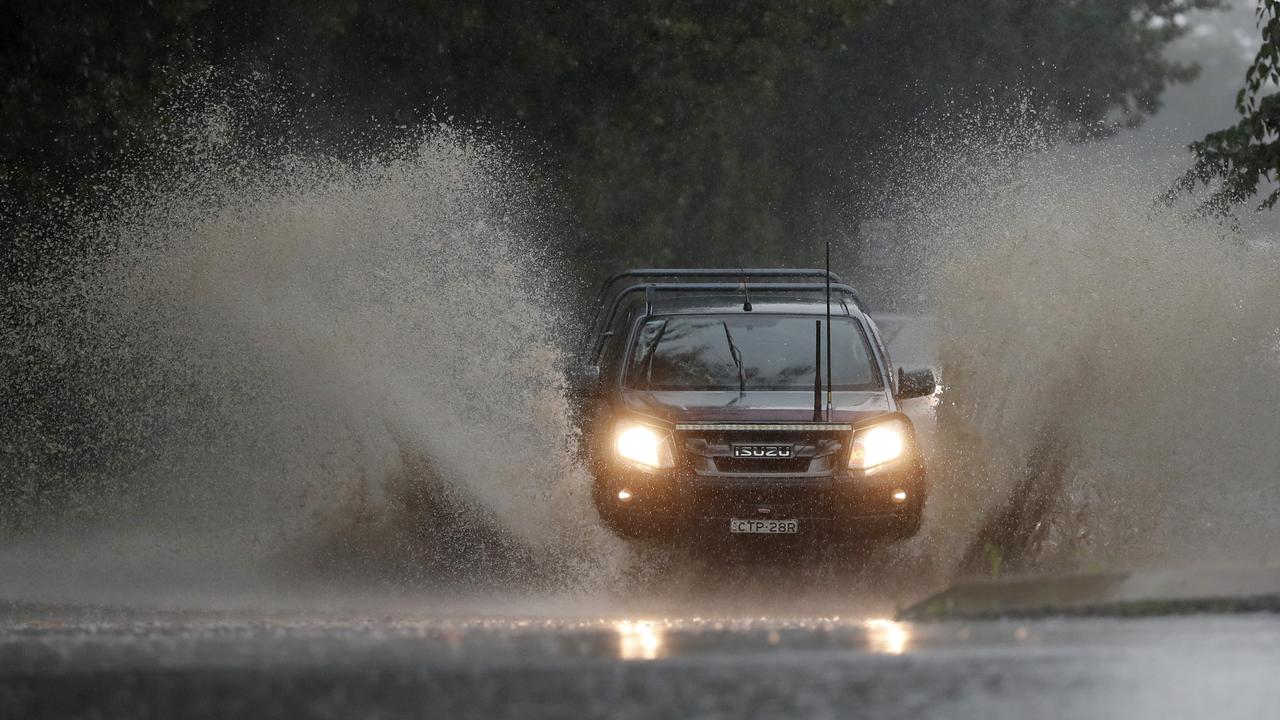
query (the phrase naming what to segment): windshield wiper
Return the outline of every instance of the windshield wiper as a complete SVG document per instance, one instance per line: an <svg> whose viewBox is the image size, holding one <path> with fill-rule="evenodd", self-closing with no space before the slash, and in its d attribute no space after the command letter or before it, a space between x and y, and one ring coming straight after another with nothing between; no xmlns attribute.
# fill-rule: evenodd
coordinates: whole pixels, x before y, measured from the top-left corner
<svg viewBox="0 0 1280 720"><path fill-rule="evenodd" d="M668 326L669 321L663 320L658 328L643 360L646 367L646 389L651 388L652 382L652 370L657 348Z"/></svg>
<svg viewBox="0 0 1280 720"><path fill-rule="evenodd" d="M742 356L740 351L734 342L726 321L721 321L725 331L726 339L730 349L731 356L736 366L739 384L740 398L745 392L745 377Z"/></svg>

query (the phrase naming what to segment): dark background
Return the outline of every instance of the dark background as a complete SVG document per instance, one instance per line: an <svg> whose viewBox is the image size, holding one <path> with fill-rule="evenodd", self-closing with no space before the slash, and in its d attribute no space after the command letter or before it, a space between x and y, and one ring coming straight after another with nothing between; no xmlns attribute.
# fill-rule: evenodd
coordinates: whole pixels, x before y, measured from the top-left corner
<svg viewBox="0 0 1280 720"><path fill-rule="evenodd" d="M171 92L195 73L212 73L228 85L249 77L290 109L291 123L261 123L290 149L321 152L352 160L401 135L442 121L499 143L543 179L566 211L558 221L565 252L593 268L632 265L789 263L806 255L817 258L822 240L850 237L860 218L873 214L878 189L915 163L913 139L927 133L936 143L975 130L969 118L1034 117L1057 141L1088 142L1141 123L1158 110L1167 88L1195 77L1195 63L1170 60L1169 44L1186 32L1184 12L1218 6L1218 0L752 0L736 3L691 0L557 1L445 3L422 0L182 0L128 3L11 0L0 7L0 210L3 214L4 277L29 277L93 253L92 240L67 233L49 207L91 203L109 173L145 164Z"/></svg>

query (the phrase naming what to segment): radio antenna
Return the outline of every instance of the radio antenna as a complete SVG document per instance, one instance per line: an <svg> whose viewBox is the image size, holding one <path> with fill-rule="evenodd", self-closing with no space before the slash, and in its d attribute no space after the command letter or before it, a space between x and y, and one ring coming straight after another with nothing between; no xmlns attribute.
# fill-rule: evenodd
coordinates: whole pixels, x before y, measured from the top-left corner
<svg viewBox="0 0 1280 720"><path fill-rule="evenodd" d="M821 392L822 384L822 329L820 320L815 320L815 369L813 422L819 422L822 418Z"/></svg>
<svg viewBox="0 0 1280 720"><path fill-rule="evenodd" d="M831 283L830 260L830 243L829 239L826 243L826 271L825 275L826 287L826 346L827 356L826 360L827 378L827 421L831 422L832 410L832 378L833 374L832 359L832 349L831 340L832 336L831 323Z"/></svg>

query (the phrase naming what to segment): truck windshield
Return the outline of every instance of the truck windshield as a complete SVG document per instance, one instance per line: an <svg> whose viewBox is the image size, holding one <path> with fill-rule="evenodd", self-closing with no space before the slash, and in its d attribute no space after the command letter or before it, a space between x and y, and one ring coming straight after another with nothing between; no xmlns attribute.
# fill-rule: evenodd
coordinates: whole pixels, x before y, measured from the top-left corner
<svg viewBox="0 0 1280 720"><path fill-rule="evenodd" d="M822 322L822 363L826 363L826 321L812 316L761 315L657 317L647 320L639 332L629 360L626 383L630 388L659 390L813 390L815 377L815 320ZM882 386L862 328L850 317L832 317L832 389L837 390L874 390ZM828 381L823 367L823 386Z"/></svg>

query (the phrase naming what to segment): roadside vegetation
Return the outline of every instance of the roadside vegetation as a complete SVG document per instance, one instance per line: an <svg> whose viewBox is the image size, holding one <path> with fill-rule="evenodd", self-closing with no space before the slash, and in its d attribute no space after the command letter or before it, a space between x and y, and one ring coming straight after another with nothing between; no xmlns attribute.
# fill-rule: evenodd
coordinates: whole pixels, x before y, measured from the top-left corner
<svg viewBox="0 0 1280 720"><path fill-rule="evenodd" d="M1257 14L1262 43L1256 57L1246 72L1244 85L1237 93L1236 106L1240 119L1235 125L1212 133L1190 146L1196 162L1183 178L1178 189L1193 189L1198 186L1207 186L1211 192L1201 205L1204 210L1220 215L1234 207L1262 195L1259 209L1271 210L1280 198L1280 141L1280 93L1276 92L1280 79L1280 0L1259 0Z"/></svg>
<svg viewBox="0 0 1280 720"><path fill-rule="evenodd" d="M279 96L262 107L288 108L291 123L261 130L289 135L287 145L358 157L398 136L441 122L495 138L550 181L568 211L560 232L569 239L566 255L608 265L779 262L849 229L873 190L894 170L887 161L910 153L914 134L948 137L950 118L1014 114L1059 129L1062 140L1083 141L1139 124L1158 109L1165 88L1193 77L1197 68L1169 60L1164 49L1186 31L1185 12L1217 7L1221 0L1087 0L1072 2L1009 0L796 0L725 3L696 0L473 2L174 0L146 4L15 0L0 7L0 215L4 223L4 275L26 275L89 250L51 228L61 206L84 204L109 187L102 174L146 158L166 108L165 98L193 74L208 73ZM1198 179L1227 172L1229 197L1243 197L1276 153L1249 155L1275 130L1276 98L1256 98L1275 70L1274 1L1266 0L1270 33L1242 101L1250 127L1225 131L1199 145Z"/></svg>

